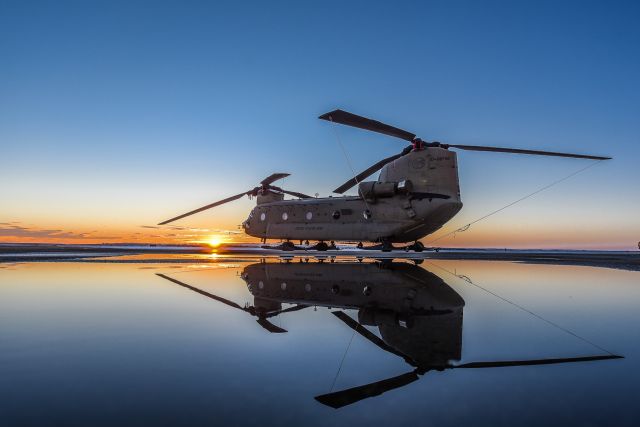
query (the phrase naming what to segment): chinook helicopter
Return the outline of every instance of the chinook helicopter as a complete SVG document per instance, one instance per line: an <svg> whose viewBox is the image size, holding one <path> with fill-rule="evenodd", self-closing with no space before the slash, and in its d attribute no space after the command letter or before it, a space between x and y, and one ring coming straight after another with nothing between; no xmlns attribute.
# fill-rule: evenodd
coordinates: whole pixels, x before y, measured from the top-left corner
<svg viewBox="0 0 640 427"><path fill-rule="evenodd" d="M607 160L611 157L486 146L476 146L423 141L413 133L338 109L320 116L324 120L380 133L411 142L400 153L381 160L335 189L335 193L342 194L357 184L358 196L319 198L277 187L272 183L290 175L286 173L275 173L261 181L259 186L159 223L164 225L197 213L247 196L256 198L257 203L241 226L248 235L259 238L264 242L268 239L285 240L280 249L295 250L292 240L318 241L313 249L328 250L327 241L342 241L357 242L360 248L363 242L374 242L380 244L383 251L395 249L392 244L414 242L406 248L421 252L425 246L418 240L438 230L462 209L456 153L450 149L563 157L597 160ZM381 171L377 181L363 181L377 171ZM284 195L291 195L298 199L285 200Z"/></svg>
<svg viewBox="0 0 640 427"><path fill-rule="evenodd" d="M470 362L461 364L451 363L462 358L462 336L464 299L440 277L425 269L405 262L380 261L375 262L341 262L329 263L311 262L287 263L261 262L245 266L241 275L254 299L253 305L243 306L160 273L155 273L160 277L231 307L245 312L257 318L257 323L271 333L283 333L287 331L271 323L266 319L282 314L297 311L309 307L326 307L340 310L332 311L333 316L378 348L399 357L412 368L409 372L367 384L314 397L318 402L336 409L413 383L429 372L459 369L528 366L591 361L622 358L616 355L609 355L523 360ZM357 321L348 315L345 310L357 310ZM380 337L366 328L376 328ZM283 304L291 304L289 308L283 308Z"/></svg>

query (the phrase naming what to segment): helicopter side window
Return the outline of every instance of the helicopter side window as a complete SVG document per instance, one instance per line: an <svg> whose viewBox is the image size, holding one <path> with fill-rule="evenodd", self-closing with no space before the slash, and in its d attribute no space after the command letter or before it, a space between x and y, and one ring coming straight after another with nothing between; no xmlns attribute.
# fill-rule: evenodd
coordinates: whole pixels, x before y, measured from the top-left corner
<svg viewBox="0 0 640 427"><path fill-rule="evenodd" d="M266 213L264 212L263 211L260 215L260 219L261 221L265 221L266 217Z"/></svg>
<svg viewBox="0 0 640 427"><path fill-rule="evenodd" d="M285 212L283 212L282 214L282 218L285 222L288 218L288 214Z"/></svg>
<svg viewBox="0 0 640 427"><path fill-rule="evenodd" d="M337 219L336 220L340 218L341 214L339 210L337 210L332 213L332 215L333 219Z"/></svg>
<svg viewBox="0 0 640 427"><path fill-rule="evenodd" d="M312 212L307 212L306 215L306 219L308 220L310 220L314 217L313 216Z"/></svg>

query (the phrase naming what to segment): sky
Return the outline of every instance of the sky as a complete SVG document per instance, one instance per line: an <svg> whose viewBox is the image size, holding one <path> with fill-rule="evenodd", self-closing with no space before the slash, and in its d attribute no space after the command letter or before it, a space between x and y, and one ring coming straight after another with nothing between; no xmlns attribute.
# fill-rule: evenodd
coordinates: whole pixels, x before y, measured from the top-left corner
<svg viewBox="0 0 640 427"><path fill-rule="evenodd" d="M640 3L633 1L423 1L223 2L174 1L42 2L1 0L0 13L0 242L100 243L105 242L194 242L215 239L246 241L238 228L255 203L246 199L178 221L171 227L153 228L159 221L251 188L272 172L290 172L282 186L305 193L325 195L353 175L336 139L341 141L354 168L360 170L403 149L403 141L318 120L317 116L338 107L404 128L427 140L606 155L614 157L462 231L437 241L439 246L476 247L637 249L640 238L640 143ZM502 154L458 152L463 210L439 231L423 240L429 242L587 165L591 161Z"/></svg>

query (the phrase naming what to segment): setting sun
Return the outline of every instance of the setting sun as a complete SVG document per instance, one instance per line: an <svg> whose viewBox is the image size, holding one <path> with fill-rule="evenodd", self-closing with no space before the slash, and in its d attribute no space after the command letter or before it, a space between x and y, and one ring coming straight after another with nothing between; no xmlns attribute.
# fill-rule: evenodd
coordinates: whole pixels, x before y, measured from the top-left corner
<svg viewBox="0 0 640 427"><path fill-rule="evenodd" d="M207 243L212 247L217 247L221 244L223 243L223 239L219 237L215 236L212 236L208 241Z"/></svg>

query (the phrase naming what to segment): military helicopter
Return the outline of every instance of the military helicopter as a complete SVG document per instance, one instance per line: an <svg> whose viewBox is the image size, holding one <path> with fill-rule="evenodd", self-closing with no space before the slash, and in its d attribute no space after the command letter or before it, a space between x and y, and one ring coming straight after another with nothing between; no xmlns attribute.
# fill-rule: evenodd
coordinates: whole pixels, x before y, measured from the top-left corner
<svg viewBox="0 0 640 427"><path fill-rule="evenodd" d="M245 307L157 272L160 277L257 317L258 323L270 332L287 332L265 320L269 317L314 306L321 306L336 309L332 314L350 328L380 349L399 357L412 368L409 372L361 386L317 396L316 401L335 409L399 388L417 380L430 371L461 369L542 365L614 359L622 356L608 355L504 361L488 361L454 364L462 355L463 298L437 275L412 263L387 261L372 262L342 262L330 263L308 262L261 262L248 265L243 269L241 276L254 298L254 305ZM357 322L343 310L357 310ZM378 328L379 337L364 326ZM291 307L283 309L281 304L291 304Z"/></svg>
<svg viewBox="0 0 640 427"><path fill-rule="evenodd" d="M285 240L280 249L295 250L292 240L319 241L313 249L328 250L327 241L342 241L357 242L360 248L363 242L377 242L385 252L394 249L392 244L414 242L407 249L422 251L425 247L418 239L435 232L458 213L462 207L456 153L450 149L563 157L598 160L607 160L611 157L486 146L476 146L423 141L413 133L338 109L322 115L321 119L380 133L411 142L401 152L376 163L335 189L335 193L341 194L358 185L358 196L332 197L319 198L277 187L272 183L289 175L285 173L275 173L261 181L259 186L159 223L163 225L246 196L256 197L257 203L241 226L248 235L259 238L264 242L268 239ZM380 175L376 181L363 181L380 169ZM285 193L298 199L284 200Z"/></svg>

